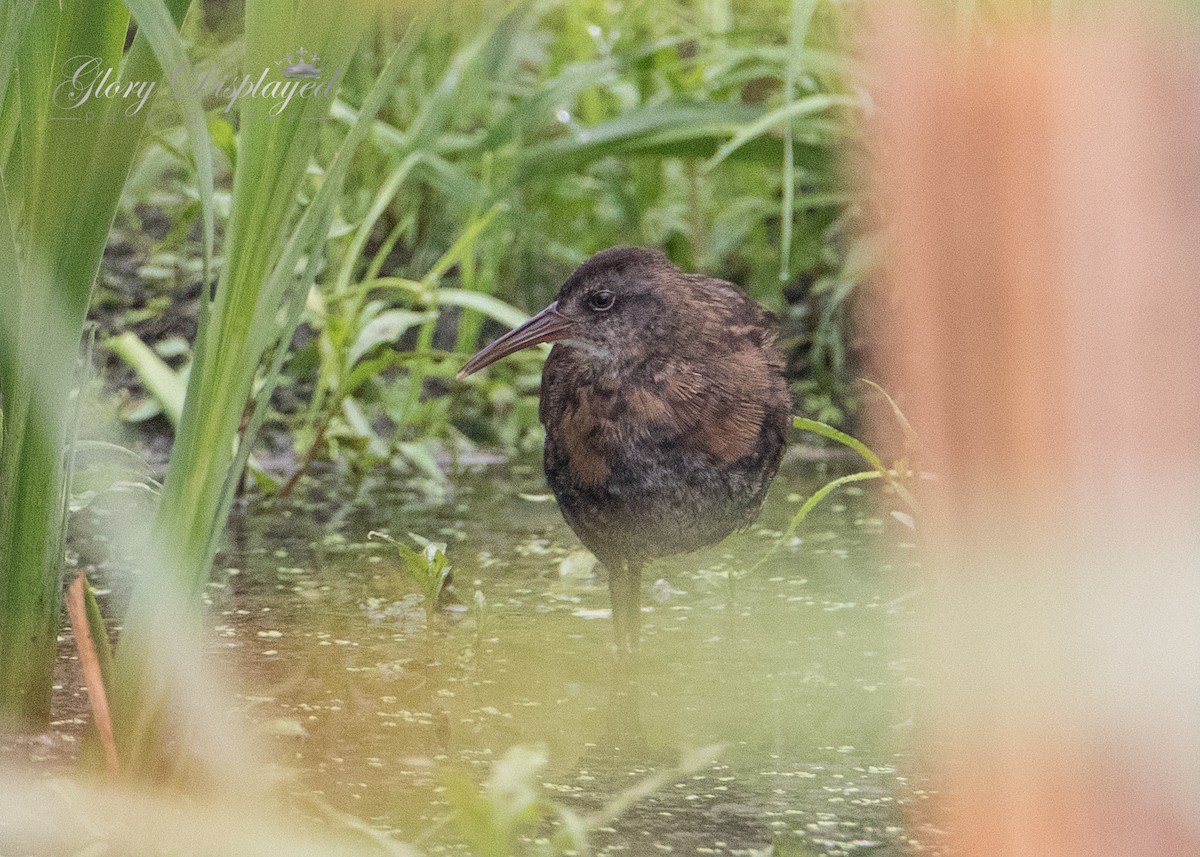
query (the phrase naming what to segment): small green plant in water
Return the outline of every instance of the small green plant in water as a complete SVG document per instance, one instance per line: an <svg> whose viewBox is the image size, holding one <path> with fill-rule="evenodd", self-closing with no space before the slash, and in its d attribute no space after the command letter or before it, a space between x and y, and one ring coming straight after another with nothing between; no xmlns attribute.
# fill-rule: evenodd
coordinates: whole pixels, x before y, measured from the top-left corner
<svg viewBox="0 0 1200 857"><path fill-rule="evenodd" d="M555 804L546 797L539 781L539 774L549 761L545 749L539 746L516 746L507 751L495 764L487 779L479 789L465 772L457 770L445 772L443 778L458 830L473 854L479 857L511 857L518 854L522 837L536 831L550 819L555 818L562 823L562 830L546 853L555 854L567 850L583 851L586 847L582 823L576 814Z"/></svg>
<svg viewBox="0 0 1200 857"><path fill-rule="evenodd" d="M451 568L446 555L447 544L443 542L434 542L412 533L407 535L421 547L420 552L385 533L373 531L368 534L368 538L387 542L396 548L402 562L405 573L420 589L424 599L424 605L427 617L427 629L431 629L441 597L450 580Z"/></svg>
<svg viewBox="0 0 1200 857"><path fill-rule="evenodd" d="M890 467L884 464L882 457L860 440L821 421L795 416L792 423L796 428L813 432L854 450L870 465L870 469L847 474L831 480L806 499L792 518L786 530L767 552L746 574L755 571L773 555L780 546L794 536L800 525L814 508L833 492L848 485L858 482L882 479L903 502L908 511L892 510L892 517L914 530L920 509L918 502L907 485L920 475L910 463L909 456L920 444L920 439L907 418L891 396L879 385L867 379L862 380L886 399L904 435L906 455L893 463ZM735 581L732 571L730 577L731 591Z"/></svg>
<svg viewBox="0 0 1200 857"><path fill-rule="evenodd" d="M820 421L797 416L792 421L792 425L837 442L855 451L870 465L871 469L830 480L805 501L788 526L784 538L791 538L800 524L821 501L842 486L872 479L883 479L908 508L908 513L892 514L908 527L914 527L914 518L920 510L906 483L917 476L906 456L887 467L879 455L859 439ZM863 383L872 385L888 402L905 435L905 447L910 450L919 444L920 439L900 407L882 386L864 378Z"/></svg>
<svg viewBox="0 0 1200 857"><path fill-rule="evenodd" d="M854 450L870 465L872 469L849 474L830 481L806 500L793 518L783 538L790 538L807 515L826 497L835 490L850 483L882 478L904 503L911 514L901 512L898 519L910 527L914 527L914 518L919 512L918 502L905 484L916 476L906 455L887 468L880 456L863 442L823 422L802 417L794 417L793 424L797 428L814 432ZM888 402L906 438L906 449L910 450L919 444L919 438L900 408L886 391L874 382L864 379L865 383L877 390Z"/></svg>
<svg viewBox="0 0 1200 857"><path fill-rule="evenodd" d="M528 854L543 857L589 853L587 838L590 832L608 825L633 805L670 784L710 766L724 748L719 745L702 747L686 755L676 768L653 775L621 792L595 812L583 815L549 796L541 782L541 773L548 763L547 751L542 745L518 745L511 748L494 765L490 775L480 789L465 771L449 768L442 776L455 825L474 857L517 857ZM557 828L549 835L548 827Z"/></svg>

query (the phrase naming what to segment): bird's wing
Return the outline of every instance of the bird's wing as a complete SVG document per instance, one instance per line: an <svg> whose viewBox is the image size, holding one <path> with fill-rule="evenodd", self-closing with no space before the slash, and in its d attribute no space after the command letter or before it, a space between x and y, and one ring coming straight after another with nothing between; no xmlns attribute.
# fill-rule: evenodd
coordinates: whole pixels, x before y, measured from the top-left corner
<svg viewBox="0 0 1200 857"><path fill-rule="evenodd" d="M667 406L672 414L677 441L705 452L719 465L731 463L753 452L758 444L763 428L771 394L764 359L759 352L746 350L733 353L709 374L702 377L693 369L679 366L669 375L664 391Z"/></svg>

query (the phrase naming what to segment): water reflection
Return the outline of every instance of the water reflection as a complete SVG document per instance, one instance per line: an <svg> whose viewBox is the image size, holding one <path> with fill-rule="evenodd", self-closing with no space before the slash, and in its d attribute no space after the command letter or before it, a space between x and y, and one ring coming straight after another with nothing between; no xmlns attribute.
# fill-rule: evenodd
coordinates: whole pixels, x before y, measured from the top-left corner
<svg viewBox="0 0 1200 857"><path fill-rule="evenodd" d="M596 742L597 756L602 759L607 755L612 762L639 762L647 758L648 748L645 731L640 712L642 690L640 682L639 661L624 658L614 659L613 672L610 682L606 715L606 728L602 738Z"/></svg>

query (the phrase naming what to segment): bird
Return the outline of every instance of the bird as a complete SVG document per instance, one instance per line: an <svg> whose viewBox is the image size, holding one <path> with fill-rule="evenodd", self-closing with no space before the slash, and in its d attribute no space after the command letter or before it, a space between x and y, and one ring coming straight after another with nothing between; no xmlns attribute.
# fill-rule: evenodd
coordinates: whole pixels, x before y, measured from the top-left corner
<svg viewBox="0 0 1200 857"><path fill-rule="evenodd" d="M652 560L705 548L754 523L781 462L793 406L777 341L776 319L733 283L681 270L659 250L619 245L599 252L582 263L563 284L555 300L531 318L476 352L457 373L460 380L514 352L542 343L554 343L542 373L539 416L545 430L544 473L567 525L607 570L618 656L635 656L641 639L641 571Z"/></svg>

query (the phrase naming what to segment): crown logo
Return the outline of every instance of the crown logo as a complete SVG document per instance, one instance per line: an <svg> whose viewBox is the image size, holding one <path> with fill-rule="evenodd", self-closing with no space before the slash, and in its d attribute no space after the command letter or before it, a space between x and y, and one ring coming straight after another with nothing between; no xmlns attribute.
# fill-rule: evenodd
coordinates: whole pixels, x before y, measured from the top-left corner
<svg viewBox="0 0 1200 857"><path fill-rule="evenodd" d="M281 67L283 76L288 79L319 78L321 73L319 66L320 58L316 53L311 53L300 47L295 57L290 53L286 54L282 59L276 62L276 66Z"/></svg>

